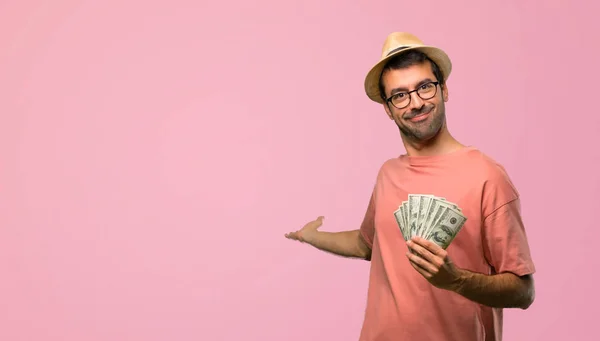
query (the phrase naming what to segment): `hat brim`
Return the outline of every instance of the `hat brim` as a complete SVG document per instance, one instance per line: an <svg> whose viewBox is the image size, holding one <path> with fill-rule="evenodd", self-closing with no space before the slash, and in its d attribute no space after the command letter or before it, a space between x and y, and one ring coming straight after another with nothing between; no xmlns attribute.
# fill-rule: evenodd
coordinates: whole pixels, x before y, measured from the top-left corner
<svg viewBox="0 0 600 341"><path fill-rule="evenodd" d="M444 78L444 82L447 80L452 70L452 64L447 54L441 49L431 46L418 45L418 46L405 48L395 53L393 53L379 61L367 74L364 84L365 90L368 97L375 102L383 104L384 102L380 93L379 87L379 83L382 71L389 60L394 57L412 50L417 50L424 53L439 66Z"/></svg>

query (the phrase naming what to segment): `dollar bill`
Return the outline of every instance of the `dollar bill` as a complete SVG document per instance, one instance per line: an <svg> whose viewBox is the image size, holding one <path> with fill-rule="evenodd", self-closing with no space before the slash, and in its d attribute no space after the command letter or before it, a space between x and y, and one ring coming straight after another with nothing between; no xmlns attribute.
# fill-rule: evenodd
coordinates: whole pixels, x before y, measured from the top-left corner
<svg viewBox="0 0 600 341"><path fill-rule="evenodd" d="M408 200L402 203L402 211L404 218L404 226L405 232L407 236L407 241L409 238L408 239L409 231L409 223L408 225L409 217L409 213Z"/></svg>
<svg viewBox="0 0 600 341"><path fill-rule="evenodd" d="M424 227L424 231L422 235L426 239L430 230L433 225L439 218L441 214L446 206L444 204L445 200L438 198L432 198L430 203L426 216L425 222L423 223Z"/></svg>
<svg viewBox="0 0 600 341"><path fill-rule="evenodd" d="M395 218L401 233L405 241L408 241L409 238L406 220L405 217L405 213L406 201L400 205L396 211L394 211L394 216Z"/></svg>
<svg viewBox="0 0 600 341"><path fill-rule="evenodd" d="M408 241L408 235L409 237L408 230L408 225L406 219L406 211L407 201L404 201L401 205L399 209L400 211L400 217L402 224L402 233L404 237L405 241Z"/></svg>
<svg viewBox="0 0 600 341"><path fill-rule="evenodd" d="M406 240L406 237L404 231L402 212L402 207L400 207L394 212L394 216L398 225L399 228L405 240Z"/></svg>
<svg viewBox="0 0 600 341"><path fill-rule="evenodd" d="M410 238L417 236L417 228L419 211L420 209L421 195L409 194L408 199L408 207L409 219L408 221Z"/></svg>
<svg viewBox="0 0 600 341"><path fill-rule="evenodd" d="M451 208L460 212L457 205L446 200L442 198L434 198L436 212L430 212L430 219L428 222L426 230L423 235L424 238L429 238L432 228L436 226L441 216L445 211L446 208Z"/></svg>
<svg viewBox="0 0 600 341"><path fill-rule="evenodd" d="M439 218L430 229L427 239L432 241L445 250L451 243L464 225L467 219L457 210L451 207L445 207Z"/></svg>
<svg viewBox="0 0 600 341"><path fill-rule="evenodd" d="M465 223L467 219L463 214L461 209L454 203L447 201L445 197L440 197L430 194L409 194L407 200L401 202L394 214L399 229L405 241L417 236L433 241L441 247L447 248L454 239Z"/></svg>

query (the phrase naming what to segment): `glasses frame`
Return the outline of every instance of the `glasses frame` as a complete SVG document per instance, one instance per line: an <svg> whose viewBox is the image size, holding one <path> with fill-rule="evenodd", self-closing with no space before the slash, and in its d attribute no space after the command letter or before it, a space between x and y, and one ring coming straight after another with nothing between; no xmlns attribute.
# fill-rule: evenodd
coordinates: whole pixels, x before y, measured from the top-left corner
<svg viewBox="0 0 600 341"><path fill-rule="evenodd" d="M412 100L412 92L416 92L419 97L424 100L428 100L436 96L438 89L438 85L441 83L438 81L431 81L433 82L428 82L421 85L416 89L406 92L399 92L392 95L386 99L386 103L390 104L396 108L399 109L403 109L407 107L411 104ZM403 93L408 95L408 101L406 105L401 107L396 106L393 102L391 102L392 98L401 93ZM429 85L430 84L434 84L435 88L435 90L431 96L426 98L425 98L417 91L423 86Z"/></svg>

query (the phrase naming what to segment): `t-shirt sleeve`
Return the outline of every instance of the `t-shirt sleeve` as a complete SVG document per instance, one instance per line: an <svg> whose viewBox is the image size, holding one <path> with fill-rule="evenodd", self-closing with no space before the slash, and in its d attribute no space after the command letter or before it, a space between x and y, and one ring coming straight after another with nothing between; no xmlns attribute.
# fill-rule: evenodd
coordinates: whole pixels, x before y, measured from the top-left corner
<svg viewBox="0 0 600 341"><path fill-rule="evenodd" d="M360 234L363 239L372 250L374 240L375 230L374 217L375 219L375 191L373 191L370 198L363 220L360 227Z"/></svg>
<svg viewBox="0 0 600 341"><path fill-rule="evenodd" d="M500 176L489 183L483 197L484 211L484 216L482 236L484 253L487 261L494 269L496 273L510 272L520 276L535 273L535 267L533 262L521 213L521 202L517 192L507 176Z"/></svg>

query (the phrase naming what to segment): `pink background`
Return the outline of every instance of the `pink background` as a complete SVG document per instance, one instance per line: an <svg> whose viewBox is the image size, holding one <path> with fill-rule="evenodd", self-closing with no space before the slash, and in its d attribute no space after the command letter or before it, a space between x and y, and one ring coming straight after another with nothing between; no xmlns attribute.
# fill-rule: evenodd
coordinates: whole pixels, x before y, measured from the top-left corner
<svg viewBox="0 0 600 341"><path fill-rule="evenodd" d="M464 143L475 145L505 165L522 194L525 221L537 267L537 300L528 311L506 310L505 340L595 340L600 303L597 282L599 225L593 217L600 204L598 117L598 5L585 1L410 1L216 1L0 1L0 340L89 341L152 340L358 340L367 289L368 263L336 257L285 239L282 235L323 214L325 231L358 229L379 165L403 152L397 129L380 106L368 100L362 86L365 73L378 58L387 33L407 30L447 50L454 62L447 110L451 132Z"/></svg>

